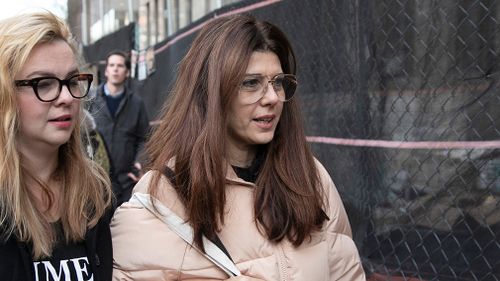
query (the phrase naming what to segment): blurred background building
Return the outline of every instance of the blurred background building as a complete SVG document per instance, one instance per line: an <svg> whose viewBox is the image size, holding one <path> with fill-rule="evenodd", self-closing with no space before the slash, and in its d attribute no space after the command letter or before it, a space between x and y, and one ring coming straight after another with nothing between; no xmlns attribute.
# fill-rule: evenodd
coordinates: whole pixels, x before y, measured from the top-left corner
<svg viewBox="0 0 500 281"><path fill-rule="evenodd" d="M68 20L73 32L81 42L85 45L91 44L104 36L114 32L134 22L137 23L137 31L136 49L143 49L160 42L180 29L201 18L205 15L228 4L239 1L235 0L68 0Z"/></svg>

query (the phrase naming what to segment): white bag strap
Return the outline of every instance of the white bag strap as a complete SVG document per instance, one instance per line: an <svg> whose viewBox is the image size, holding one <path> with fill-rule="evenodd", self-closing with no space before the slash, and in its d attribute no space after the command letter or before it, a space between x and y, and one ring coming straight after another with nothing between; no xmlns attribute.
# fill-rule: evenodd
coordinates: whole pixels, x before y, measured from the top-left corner
<svg viewBox="0 0 500 281"><path fill-rule="evenodd" d="M220 248L204 236L202 238L206 254L204 253L193 244L194 236L192 227L173 212L158 200L152 197L148 194L140 193L135 192L129 202L134 203L139 203L152 213L159 219L168 225L171 230L173 231L186 242L192 246L212 262L230 276L238 276L242 274L235 265ZM151 198L154 202L157 210L156 212L151 203Z"/></svg>

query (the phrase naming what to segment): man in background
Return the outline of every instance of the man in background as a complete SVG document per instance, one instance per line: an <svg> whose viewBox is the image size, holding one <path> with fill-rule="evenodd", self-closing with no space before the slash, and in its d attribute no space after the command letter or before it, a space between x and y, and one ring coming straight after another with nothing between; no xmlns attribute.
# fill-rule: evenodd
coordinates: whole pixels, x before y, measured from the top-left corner
<svg viewBox="0 0 500 281"><path fill-rule="evenodd" d="M111 163L111 168L110 175L112 183L112 187L116 198L116 207L130 198L133 187L139 176L137 173L142 169L138 159L149 129L149 122L145 106L141 98L133 92L130 88L125 85L130 73L130 62L127 54L121 51L113 51L107 55L105 72L106 82L100 85L97 90L95 99L90 108L97 125L97 129L103 137L109 151Z"/></svg>

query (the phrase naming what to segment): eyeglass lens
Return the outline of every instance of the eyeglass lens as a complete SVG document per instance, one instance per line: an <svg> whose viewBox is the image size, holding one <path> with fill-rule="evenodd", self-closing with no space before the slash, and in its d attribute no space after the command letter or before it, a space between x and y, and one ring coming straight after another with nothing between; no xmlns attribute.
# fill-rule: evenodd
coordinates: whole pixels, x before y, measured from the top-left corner
<svg viewBox="0 0 500 281"><path fill-rule="evenodd" d="M278 74L270 80L265 76L259 75L252 75L245 78L242 83L240 89L240 94L243 100L243 102L251 104L257 102L264 96L267 91L267 87L268 83L272 84L273 89L277 95L279 100L284 102L290 100L293 96L295 92L297 86L297 82L295 76L290 74Z"/></svg>
<svg viewBox="0 0 500 281"><path fill-rule="evenodd" d="M66 80L60 80L56 78L43 78L39 80L34 86L36 87L36 91L40 99L44 101L52 101L58 97L62 89L63 84L67 87L73 97L78 98L83 98L87 93L90 86L89 79L85 76L78 75L70 78Z"/></svg>

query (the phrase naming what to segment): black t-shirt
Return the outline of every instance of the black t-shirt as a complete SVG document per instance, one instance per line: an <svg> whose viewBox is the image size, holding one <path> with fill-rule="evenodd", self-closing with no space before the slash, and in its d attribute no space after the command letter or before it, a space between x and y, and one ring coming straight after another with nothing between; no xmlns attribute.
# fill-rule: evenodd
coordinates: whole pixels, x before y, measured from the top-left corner
<svg viewBox="0 0 500 281"><path fill-rule="evenodd" d="M255 182L258 176L265 157L265 153L263 149L259 149L252 163L249 167L240 167L232 165L233 168L238 177L248 182L256 183Z"/></svg>
<svg viewBox="0 0 500 281"><path fill-rule="evenodd" d="M56 223L57 235L57 240L56 245L50 257L42 259L33 263L35 274L35 281L88 281L93 280L93 273L90 266L86 251L85 242L81 241L73 243L66 243L63 234L61 223Z"/></svg>

